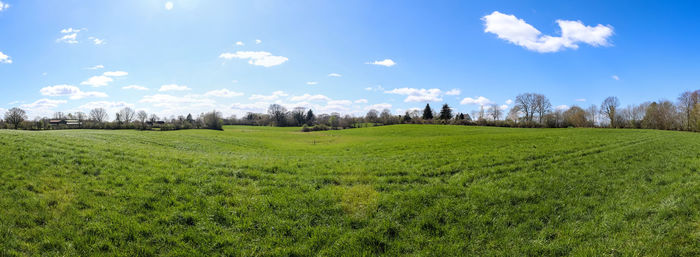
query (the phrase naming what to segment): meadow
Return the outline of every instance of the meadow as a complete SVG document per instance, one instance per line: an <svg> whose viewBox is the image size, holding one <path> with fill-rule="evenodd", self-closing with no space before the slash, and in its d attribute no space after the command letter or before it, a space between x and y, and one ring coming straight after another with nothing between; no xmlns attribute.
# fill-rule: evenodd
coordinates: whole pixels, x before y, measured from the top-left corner
<svg viewBox="0 0 700 257"><path fill-rule="evenodd" d="M395 125L336 131L301 133L299 128L226 126L223 131L197 130L166 131L100 130L22 131L0 130L0 256L42 255L47 256L104 255L125 256L374 256L378 255L395 256L700 256L700 133L649 130L595 129L535 129L428 125Z"/></svg>

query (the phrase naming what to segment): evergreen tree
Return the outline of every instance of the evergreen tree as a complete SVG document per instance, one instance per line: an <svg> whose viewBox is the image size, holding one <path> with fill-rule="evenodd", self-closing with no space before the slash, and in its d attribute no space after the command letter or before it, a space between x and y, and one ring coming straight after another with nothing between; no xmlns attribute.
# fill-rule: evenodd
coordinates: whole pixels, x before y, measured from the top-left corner
<svg viewBox="0 0 700 257"><path fill-rule="evenodd" d="M315 119L315 116L312 110L310 109L309 109L306 115L306 120L308 125L312 125Z"/></svg>
<svg viewBox="0 0 700 257"><path fill-rule="evenodd" d="M439 117L442 120L449 120L453 117L451 108L450 108L448 104L445 103L442 107Z"/></svg>
<svg viewBox="0 0 700 257"><path fill-rule="evenodd" d="M411 119L410 115L408 111L406 111L405 115L401 118L403 118L403 122L405 123L409 123L411 120Z"/></svg>
<svg viewBox="0 0 700 257"><path fill-rule="evenodd" d="M433 118L433 114L432 110L429 105L430 104L426 104L426 106L423 112L422 117L423 119L428 120L432 120Z"/></svg>

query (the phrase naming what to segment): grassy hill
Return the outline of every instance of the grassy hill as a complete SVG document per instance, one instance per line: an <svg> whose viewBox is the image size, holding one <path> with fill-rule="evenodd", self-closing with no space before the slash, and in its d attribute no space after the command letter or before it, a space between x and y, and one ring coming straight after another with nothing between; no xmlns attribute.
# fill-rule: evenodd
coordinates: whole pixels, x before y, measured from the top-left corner
<svg viewBox="0 0 700 257"><path fill-rule="evenodd" d="M483 255L515 256L520 255L641 256L700 256L700 134L649 130L571 129L534 129L417 125L400 125L336 131L301 133L298 128L225 127L225 131L188 130L171 132L74 130L34 132L0 130L0 255L151 255L188 256L226 254L234 256L301 256L415 255L426 256Z"/></svg>

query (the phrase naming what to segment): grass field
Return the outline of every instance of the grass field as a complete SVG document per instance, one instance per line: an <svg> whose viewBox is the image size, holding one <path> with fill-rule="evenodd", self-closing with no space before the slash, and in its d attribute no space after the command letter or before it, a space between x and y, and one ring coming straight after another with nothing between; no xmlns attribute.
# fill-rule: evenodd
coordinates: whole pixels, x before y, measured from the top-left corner
<svg viewBox="0 0 700 257"><path fill-rule="evenodd" d="M534 256L572 255L583 256L700 256L700 133L643 130L575 129L535 129L418 125L397 125L337 131L302 133L296 128L248 127L225 127L225 131L190 130L173 132L74 130L36 132L0 130L0 256L43 255L205 256L214 255L250 256L348 256L371 255L459 256L463 255Z"/></svg>

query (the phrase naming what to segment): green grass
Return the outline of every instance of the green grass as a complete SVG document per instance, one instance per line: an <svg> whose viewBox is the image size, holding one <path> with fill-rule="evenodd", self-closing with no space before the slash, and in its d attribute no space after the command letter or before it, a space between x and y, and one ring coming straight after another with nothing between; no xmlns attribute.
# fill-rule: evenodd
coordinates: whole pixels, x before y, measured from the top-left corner
<svg viewBox="0 0 700 257"><path fill-rule="evenodd" d="M303 133L297 128L285 128L229 126L223 131L189 130L172 132L75 130L34 132L0 130L0 256L27 255L62 256L68 255L261 256L371 256L375 255L406 256L524 256L700 256L700 134L649 130L570 129L529 129L420 125L399 125L335 131Z"/></svg>

